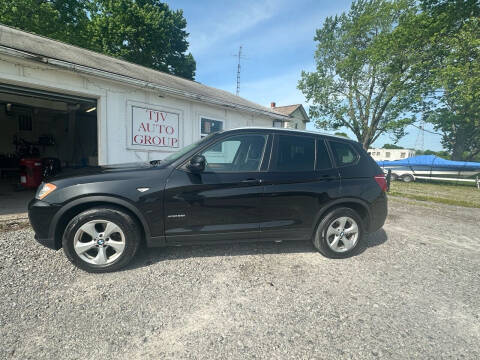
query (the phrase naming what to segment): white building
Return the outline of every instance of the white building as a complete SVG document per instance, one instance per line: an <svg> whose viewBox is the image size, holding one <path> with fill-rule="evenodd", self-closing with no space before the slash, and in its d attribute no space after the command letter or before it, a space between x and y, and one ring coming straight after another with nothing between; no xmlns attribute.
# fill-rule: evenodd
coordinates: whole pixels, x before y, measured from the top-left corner
<svg viewBox="0 0 480 360"><path fill-rule="evenodd" d="M376 148L372 148L368 150L368 154L372 156L375 161L383 161L387 160L391 161L403 159L415 156L416 153L415 150L405 149L392 149Z"/></svg>
<svg viewBox="0 0 480 360"><path fill-rule="evenodd" d="M283 106L276 106L276 102L271 102L271 109L276 112L283 114L290 117L290 121L286 122L277 121L276 126L293 129L305 130L307 124L310 120L302 104L298 104Z"/></svg>
<svg viewBox="0 0 480 360"><path fill-rule="evenodd" d="M58 157L64 165L73 166L110 164L160 159L212 132L246 126L260 126L271 127L279 124L283 127L292 120L297 121L289 114L262 106L221 90L67 44L0 25L0 155L8 155L18 150L23 140L33 144L39 157Z"/></svg>

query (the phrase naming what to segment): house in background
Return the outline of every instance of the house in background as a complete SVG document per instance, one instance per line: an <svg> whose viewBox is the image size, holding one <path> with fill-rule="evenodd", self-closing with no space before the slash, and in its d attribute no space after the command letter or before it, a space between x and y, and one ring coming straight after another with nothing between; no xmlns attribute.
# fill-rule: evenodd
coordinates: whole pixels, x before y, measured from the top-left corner
<svg viewBox="0 0 480 360"><path fill-rule="evenodd" d="M304 105L299 104L283 106L279 106L277 107L275 102L271 102L271 109L275 112L285 115L291 118L289 122L282 121L278 121L274 122L274 126L277 127L289 128L294 129L305 130L307 124L310 120L303 106Z"/></svg>
<svg viewBox="0 0 480 360"><path fill-rule="evenodd" d="M376 148L372 148L368 150L368 154L376 161L390 161L399 160L416 156L416 151L409 149L392 149Z"/></svg>

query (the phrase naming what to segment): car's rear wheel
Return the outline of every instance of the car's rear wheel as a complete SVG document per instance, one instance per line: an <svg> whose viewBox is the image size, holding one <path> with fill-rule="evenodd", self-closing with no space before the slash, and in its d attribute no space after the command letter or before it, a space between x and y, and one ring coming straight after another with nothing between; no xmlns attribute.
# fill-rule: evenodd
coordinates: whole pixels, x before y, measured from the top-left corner
<svg viewBox="0 0 480 360"><path fill-rule="evenodd" d="M135 254L139 246L141 237L138 225L131 216L119 209L112 207L96 207L83 212L74 217L68 224L64 233L62 243L65 254L72 263L78 267L89 272L105 272L118 270L128 264Z"/></svg>
<svg viewBox="0 0 480 360"><path fill-rule="evenodd" d="M344 258L349 257L357 253L365 247L365 234L363 221L359 215L352 209L345 207L341 207L332 210L324 216L319 223L315 234L313 240L314 245L320 253L329 258Z"/></svg>

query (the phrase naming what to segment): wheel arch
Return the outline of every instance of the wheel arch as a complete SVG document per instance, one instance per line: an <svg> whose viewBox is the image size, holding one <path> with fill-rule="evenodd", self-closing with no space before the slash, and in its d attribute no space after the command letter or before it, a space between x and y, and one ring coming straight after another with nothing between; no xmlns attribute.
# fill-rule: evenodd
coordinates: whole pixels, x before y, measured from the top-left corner
<svg viewBox="0 0 480 360"><path fill-rule="evenodd" d="M336 208L345 207L349 208L353 210L360 216L364 223L365 229L367 232L370 226L370 212L369 208L368 203L362 200L355 198L346 198L342 199L336 200L329 203L320 209L316 216L314 223L314 227L312 230L312 239L314 235L320 222L328 213Z"/></svg>
<svg viewBox="0 0 480 360"><path fill-rule="evenodd" d="M49 236L54 239L56 248L59 249L62 247L62 239L65 228L71 219L80 213L94 207L103 206L118 208L128 214L139 224L142 235L142 241L150 237L150 230L147 222L139 210L127 201L109 196L87 196L73 201L64 206L55 216L53 219L49 229Z"/></svg>

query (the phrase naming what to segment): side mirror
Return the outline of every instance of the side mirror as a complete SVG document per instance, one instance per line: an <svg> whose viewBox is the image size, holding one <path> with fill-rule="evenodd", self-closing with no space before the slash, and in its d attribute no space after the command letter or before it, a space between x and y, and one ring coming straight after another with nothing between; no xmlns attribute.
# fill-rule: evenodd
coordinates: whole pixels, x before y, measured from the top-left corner
<svg viewBox="0 0 480 360"><path fill-rule="evenodd" d="M194 155L196 156L192 157L188 165L187 166L188 169L194 173L199 173L204 171L205 169L206 164L206 160L204 156L202 155Z"/></svg>

